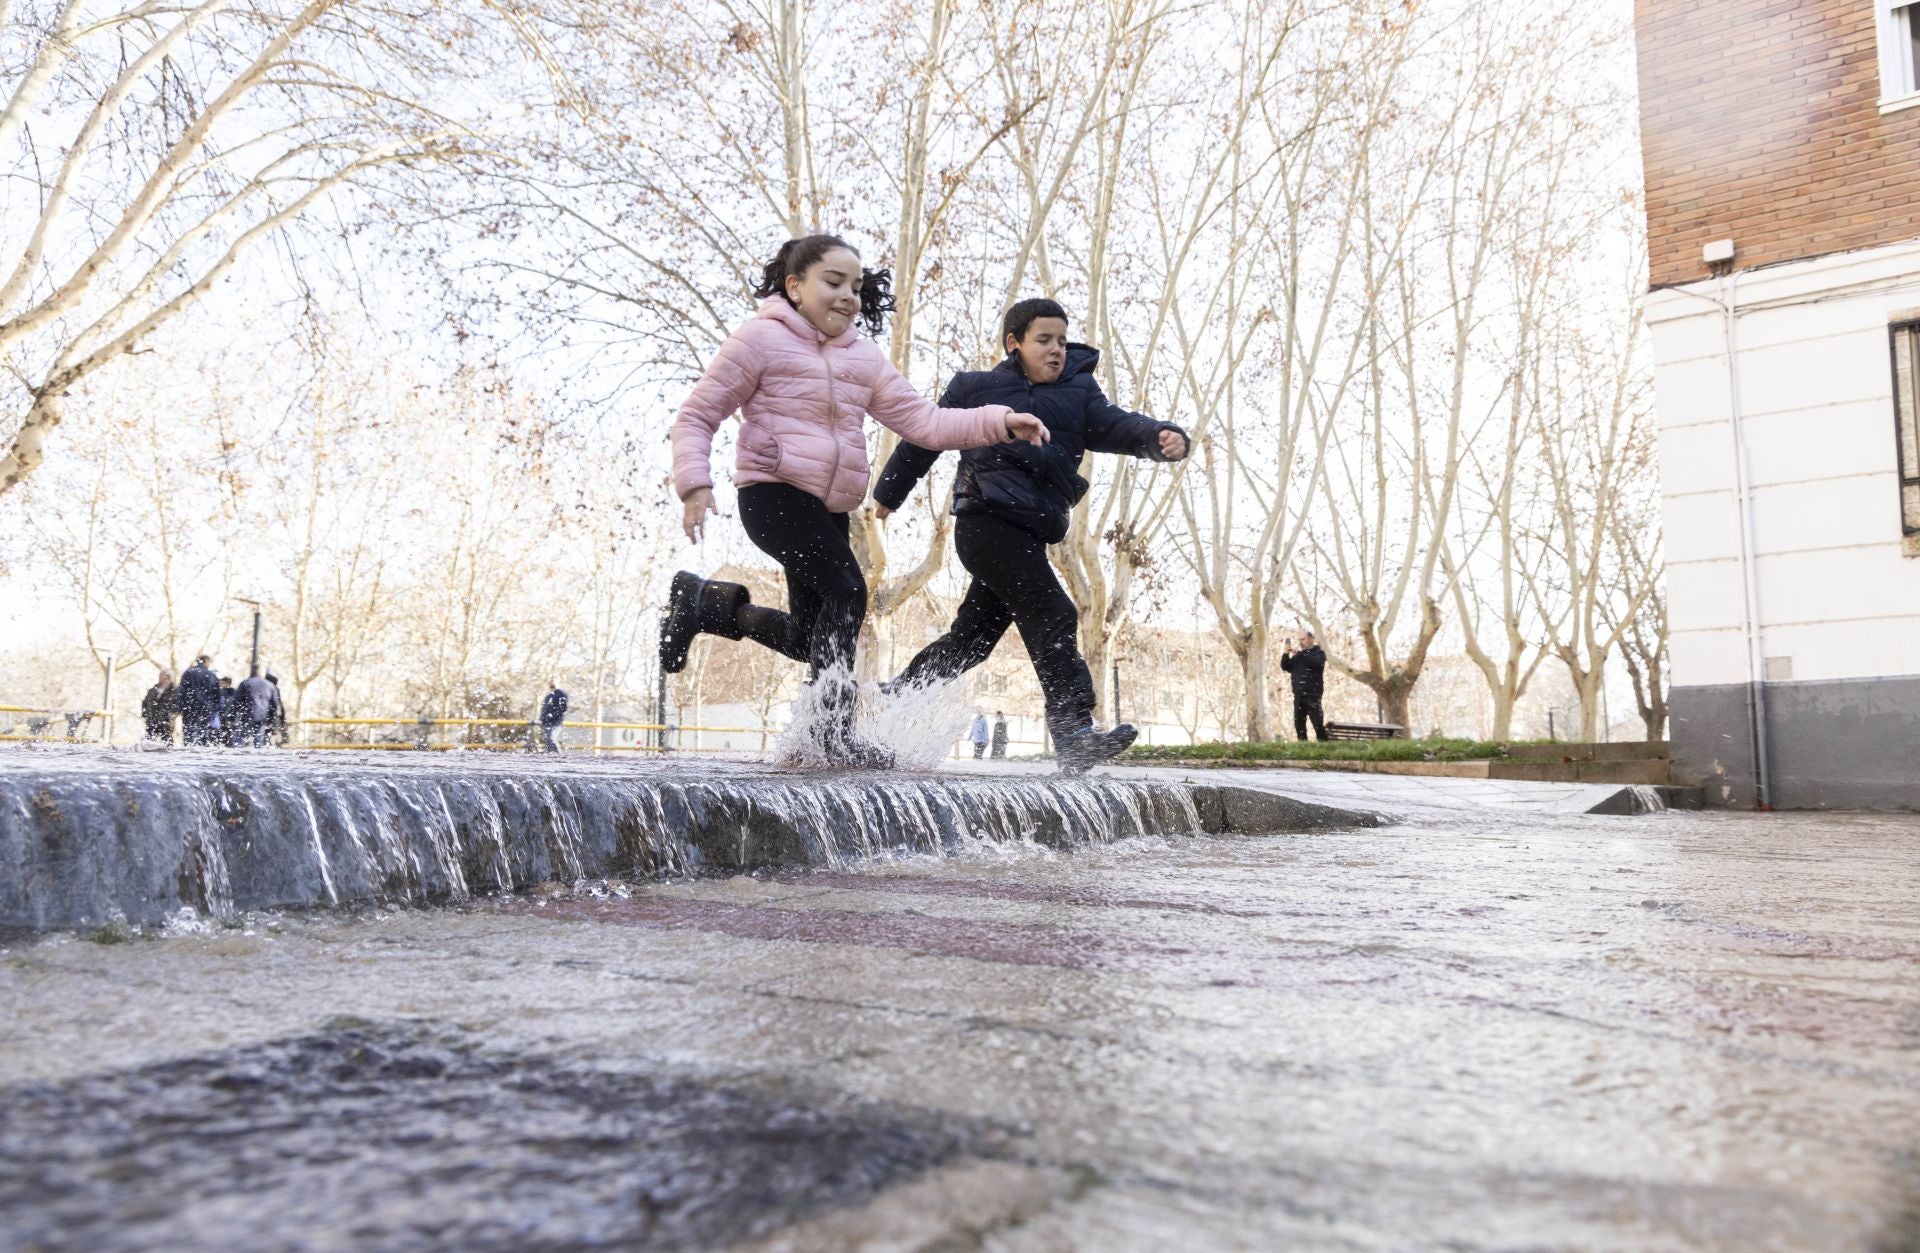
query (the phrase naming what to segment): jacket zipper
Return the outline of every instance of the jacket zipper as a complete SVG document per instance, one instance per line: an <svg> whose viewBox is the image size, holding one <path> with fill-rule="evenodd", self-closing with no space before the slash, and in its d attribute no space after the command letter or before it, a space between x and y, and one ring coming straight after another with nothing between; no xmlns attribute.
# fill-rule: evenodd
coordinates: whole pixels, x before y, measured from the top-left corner
<svg viewBox="0 0 1920 1253"><path fill-rule="evenodd" d="M829 406L828 417L830 438L833 444L834 454L827 487L827 496L830 497L837 479L842 457L842 452L838 436L838 412L833 370L827 355L825 340L819 342L819 350L826 375Z"/></svg>

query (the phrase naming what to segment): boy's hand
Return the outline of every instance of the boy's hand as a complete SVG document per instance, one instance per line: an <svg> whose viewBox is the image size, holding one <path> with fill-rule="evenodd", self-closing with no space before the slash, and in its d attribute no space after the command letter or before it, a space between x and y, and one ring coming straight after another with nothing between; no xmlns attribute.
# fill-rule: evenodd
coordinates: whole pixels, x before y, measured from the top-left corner
<svg viewBox="0 0 1920 1253"><path fill-rule="evenodd" d="M885 505L880 504L876 504L873 512L877 520L885 520L892 514L893 510Z"/></svg>
<svg viewBox="0 0 1920 1253"><path fill-rule="evenodd" d="M1025 441L1036 446L1042 446L1050 442L1050 433L1044 423L1033 414L1014 412L1007 420L1007 428L1012 438Z"/></svg>
<svg viewBox="0 0 1920 1253"><path fill-rule="evenodd" d="M702 487L689 492L683 499L683 529L690 542L697 544L701 540L707 516L718 514L711 488Z"/></svg>
<svg viewBox="0 0 1920 1253"><path fill-rule="evenodd" d="M1183 460L1189 452L1189 441L1181 432L1170 430L1162 430L1158 435L1159 447L1162 457L1169 461Z"/></svg>

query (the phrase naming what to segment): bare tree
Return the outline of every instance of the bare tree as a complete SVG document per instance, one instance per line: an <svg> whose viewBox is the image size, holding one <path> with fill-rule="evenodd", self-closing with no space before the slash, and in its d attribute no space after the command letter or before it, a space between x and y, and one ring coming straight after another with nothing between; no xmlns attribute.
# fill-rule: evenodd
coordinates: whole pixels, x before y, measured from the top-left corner
<svg viewBox="0 0 1920 1253"><path fill-rule="evenodd" d="M1358 655L1330 651L1329 663L1373 691L1390 722L1408 723L1408 700L1444 622L1440 603L1458 569L1446 560L1445 530L1454 522L1462 462L1503 401L1510 379L1492 387L1476 384L1484 373L1481 343L1501 297L1501 259L1511 234L1511 217L1533 191L1540 160L1553 155L1556 70L1581 52L1581 40L1564 34L1553 13L1526 17L1471 6L1435 33L1434 53L1460 66L1451 77L1432 76L1439 90L1396 131L1400 160L1370 162L1358 207L1368 226L1367 271L1382 275L1381 315L1368 324L1368 384L1360 394L1361 420L1336 424L1333 452L1320 471L1327 510L1311 544L1332 603L1359 641ZM1300 606L1323 636L1324 611L1310 581ZM1409 213L1419 246L1404 249Z"/></svg>
<svg viewBox="0 0 1920 1253"><path fill-rule="evenodd" d="M1580 739L1597 739L1607 662L1659 588L1661 575L1649 543L1631 542L1622 513L1636 497L1651 495L1652 402L1650 381L1641 354L1644 328L1637 300L1620 302L1611 326L1592 322L1565 329L1556 355L1559 367L1540 412L1537 448L1547 479L1549 519L1537 539L1552 555L1536 580L1542 602L1562 604L1563 611L1545 618L1546 647L1564 664L1580 704Z"/></svg>
<svg viewBox="0 0 1920 1253"><path fill-rule="evenodd" d="M36 565L49 569L68 598L87 649L102 668L112 656L117 670L143 662L178 673L182 664L219 641L235 571L233 540L242 525L247 496L245 478L232 472L231 435L217 415L224 389L180 385L163 377L159 361L148 361L125 377L91 379L83 394L84 402L104 415L76 438L72 460L15 497ZM184 358L211 372L220 371L224 353L191 354L175 343Z"/></svg>
<svg viewBox="0 0 1920 1253"><path fill-rule="evenodd" d="M1274 618L1313 504L1335 417L1362 366L1373 284L1367 281L1357 302L1345 291L1362 241L1359 216L1352 212L1376 134L1387 125L1409 42L1407 22L1340 22L1328 33L1312 27L1299 42L1315 59L1290 79L1286 92L1263 92L1261 147L1234 157L1226 215L1227 237L1210 302L1193 317L1176 308L1173 321L1181 363L1181 390L1200 417L1199 472L1187 476L1180 499L1186 560L1242 673L1244 734L1259 741L1273 735L1268 667ZM1242 46L1261 48L1267 33L1250 28Z"/></svg>
<svg viewBox="0 0 1920 1253"><path fill-rule="evenodd" d="M474 36L473 24L455 8L422 13L376 0L309 0L304 5L250 6L219 0L176 6L138 3L97 17L83 0L67 0L23 13L13 31L26 36L25 66L0 73L0 160L9 176L0 187L0 414L0 494L16 486L38 465L74 387L198 302L258 244L285 230L336 190L373 181L384 169L450 160L470 137L466 129L419 96L421 79L445 71Z"/></svg>
<svg viewBox="0 0 1920 1253"><path fill-rule="evenodd" d="M1658 741L1666 739L1668 714L1667 675L1668 620L1664 590L1656 585L1647 596L1639 614L1630 621L1620 644L1622 658L1628 672L1648 741ZM1630 560L1644 560L1646 553L1633 553Z"/></svg>

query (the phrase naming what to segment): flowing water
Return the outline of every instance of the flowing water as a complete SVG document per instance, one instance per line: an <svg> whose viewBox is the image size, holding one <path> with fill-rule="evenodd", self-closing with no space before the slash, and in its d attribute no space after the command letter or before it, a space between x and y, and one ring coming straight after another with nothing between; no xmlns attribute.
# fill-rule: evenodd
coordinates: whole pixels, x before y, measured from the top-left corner
<svg viewBox="0 0 1920 1253"><path fill-rule="evenodd" d="M488 754L388 755L34 749L0 754L0 927L38 929L157 922L186 908L221 919L245 909L458 900L538 883L610 877L641 882L776 866L846 868L892 852L939 852L972 841L1069 846L1142 834L1195 833L1203 828L1193 789L1172 782L1106 778L837 774L704 759L642 762Z"/></svg>
<svg viewBox="0 0 1920 1253"><path fill-rule="evenodd" d="M860 864L490 896L460 907L272 912L110 944L65 932L0 946L0 1249L896 1249L1764 1250L1912 1253L1920 1223L1920 820L1832 815L1601 817L1459 809L1400 826L1271 836L1138 836L1065 848L992 839Z"/></svg>

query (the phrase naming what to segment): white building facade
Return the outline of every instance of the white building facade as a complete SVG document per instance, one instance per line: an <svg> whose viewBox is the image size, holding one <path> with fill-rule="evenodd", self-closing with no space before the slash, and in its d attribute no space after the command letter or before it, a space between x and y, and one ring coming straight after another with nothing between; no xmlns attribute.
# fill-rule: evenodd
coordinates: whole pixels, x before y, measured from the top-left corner
<svg viewBox="0 0 1920 1253"><path fill-rule="evenodd" d="M1654 290L1646 302L1656 384L1670 616L1672 753L1677 777L1705 784L1718 803L1795 808L1920 809L1920 411L1920 239L1764 266Z"/></svg>

